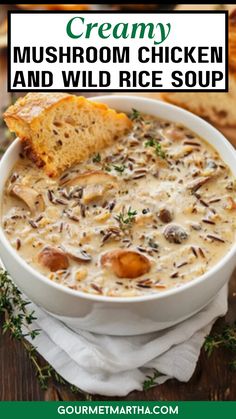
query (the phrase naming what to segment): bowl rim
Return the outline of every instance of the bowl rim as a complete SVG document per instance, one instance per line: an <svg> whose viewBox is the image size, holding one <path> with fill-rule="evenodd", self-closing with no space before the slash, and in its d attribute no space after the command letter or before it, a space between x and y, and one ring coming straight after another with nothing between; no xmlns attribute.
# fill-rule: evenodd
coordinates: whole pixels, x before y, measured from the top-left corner
<svg viewBox="0 0 236 419"><path fill-rule="evenodd" d="M0 222L0 242L5 248L11 257L16 260L19 265L36 279L48 286L76 298L81 298L92 301L97 302L130 304L131 303L145 302L153 300L157 300L169 297L178 294L196 286L213 276L222 268L226 265L236 252L236 241L226 254L218 262L202 275L199 276L184 284L159 292L140 296L124 297L115 297L92 294L76 290L73 290L64 285L51 281L45 276L29 265L16 251L11 245L4 232ZM164 102L160 100L137 96L117 95L103 95L101 96L89 97L89 100L97 101L106 103L107 99L110 101L122 100L126 102L134 101L139 103L148 102L154 105L157 105L170 111L173 110L177 110L181 114L188 114L189 118L204 126L211 131L212 136L217 136L223 143L227 151L234 154L236 165L236 151L223 134L210 124L201 118L186 110L177 106ZM20 139L16 138L8 148L0 162L0 177L1 175L2 168L9 159L14 151L19 145ZM2 189L0 189L0 200L2 197ZM112 107L116 108L113 104ZM232 169L229 164L227 165ZM172 120L170 116L169 120ZM207 142L207 139L203 139Z"/></svg>

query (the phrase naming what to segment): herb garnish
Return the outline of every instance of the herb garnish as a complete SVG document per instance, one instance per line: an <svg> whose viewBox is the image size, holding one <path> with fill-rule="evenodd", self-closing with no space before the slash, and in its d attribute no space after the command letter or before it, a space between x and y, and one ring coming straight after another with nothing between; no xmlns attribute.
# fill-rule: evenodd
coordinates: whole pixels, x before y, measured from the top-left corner
<svg viewBox="0 0 236 419"><path fill-rule="evenodd" d="M126 168L127 167L123 164L119 165L112 164L114 165L112 165L115 170L120 173L123 173Z"/></svg>
<svg viewBox="0 0 236 419"><path fill-rule="evenodd" d="M144 382L143 385L143 389L144 391L148 390L153 387L157 385L156 381L155 381L161 374L158 372L160 371L154 370L153 376L147 376L147 378Z"/></svg>
<svg viewBox="0 0 236 419"><path fill-rule="evenodd" d="M100 153L99 153L95 154L95 155L92 159L92 160L94 163L98 163L101 162L101 157Z"/></svg>
<svg viewBox="0 0 236 419"><path fill-rule="evenodd" d="M207 336L204 344L204 348L208 356L212 356L211 355L214 349L218 349L220 347L226 348L235 354L236 352L236 322L232 325L226 325L221 333L216 334ZM156 370L154 370L153 376L147 376L147 378L143 384L143 390L147 390L149 389L157 384L155 381L161 374ZM230 367L234 370L236 370L236 359L230 362Z"/></svg>
<svg viewBox="0 0 236 419"><path fill-rule="evenodd" d="M126 168L127 167L123 164L118 165L114 164L107 164L103 166L103 170L105 170L109 172L111 172L112 168L118 172L121 173L123 173Z"/></svg>
<svg viewBox="0 0 236 419"><path fill-rule="evenodd" d="M132 112L130 116L130 119L133 120L140 120L141 122L142 118L141 113L136 109L134 108L132 108Z"/></svg>
<svg viewBox="0 0 236 419"><path fill-rule="evenodd" d="M212 355L213 350L218 348L221 347L225 348L229 350L233 353L236 353L236 322L232 325L226 325L221 333L219 333L207 336L205 340L204 347L205 350L208 356ZM230 363L230 367L235 370L236 370L236 359L231 362Z"/></svg>
<svg viewBox="0 0 236 419"><path fill-rule="evenodd" d="M158 140L151 138L144 143L145 147L153 147L155 150L155 154L160 157L164 159L166 158L166 154Z"/></svg>
<svg viewBox="0 0 236 419"><path fill-rule="evenodd" d="M126 212L124 208L123 207L122 212L121 212L116 216L114 217L118 222L121 230L126 230L131 228L137 214L137 212L136 210L132 210L130 206Z"/></svg>
<svg viewBox="0 0 236 419"><path fill-rule="evenodd" d="M91 396L73 385L71 385L67 382L55 371L51 365L47 364L41 365L42 362L38 353L35 347L25 339L28 335L33 341L40 333L40 329L32 329L32 323L36 319L34 311L28 311L27 306L31 303L24 300L21 293L14 284L6 271L0 269L0 314L3 318L2 330L4 334L8 332L12 338L14 338L21 342L28 354L29 358L34 366L37 378L42 389L47 389L50 382L54 381L58 384L65 386L68 386L71 392L83 394L86 400L91 400Z"/></svg>

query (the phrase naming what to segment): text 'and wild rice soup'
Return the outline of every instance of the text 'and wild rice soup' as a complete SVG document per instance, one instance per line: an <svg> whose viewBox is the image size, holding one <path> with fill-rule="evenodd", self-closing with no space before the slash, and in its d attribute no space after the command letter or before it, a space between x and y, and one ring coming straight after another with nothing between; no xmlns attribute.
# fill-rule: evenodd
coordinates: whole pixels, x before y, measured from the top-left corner
<svg viewBox="0 0 236 419"><path fill-rule="evenodd" d="M21 154L6 184L2 207L2 226L10 243L27 263L53 281L73 289L88 293L111 296L128 297L160 292L179 286L200 276L218 262L228 252L235 240L236 212L236 182L229 168L222 160L216 150L184 126L139 113L135 109L132 114L133 128L127 135L117 140L114 145L93 156L87 161L75 166L56 179L49 178L43 170L39 169L25 156Z"/></svg>

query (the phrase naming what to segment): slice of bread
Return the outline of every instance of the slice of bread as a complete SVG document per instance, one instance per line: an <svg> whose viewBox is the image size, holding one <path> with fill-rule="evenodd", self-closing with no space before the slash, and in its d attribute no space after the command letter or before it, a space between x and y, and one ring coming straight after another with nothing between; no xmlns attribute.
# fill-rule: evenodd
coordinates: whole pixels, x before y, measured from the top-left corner
<svg viewBox="0 0 236 419"><path fill-rule="evenodd" d="M16 103L8 108L4 115L4 119L11 132L15 132L18 137L22 140L28 156L40 167L43 167L48 175L54 177L73 165L80 162L109 145L117 138L125 133L132 126L132 122L125 114L116 112L103 104L93 102L82 97L61 93L29 93L23 98L18 99Z"/></svg>
<svg viewBox="0 0 236 419"><path fill-rule="evenodd" d="M17 4L17 8L18 7L22 9L28 9L32 10L36 9L36 10L40 9L59 10L88 10L90 7L88 5L84 4Z"/></svg>
<svg viewBox="0 0 236 419"><path fill-rule="evenodd" d="M90 6L86 4L47 4L42 6L44 6L44 8L51 10L63 10L67 11L74 10L86 10L90 9Z"/></svg>
<svg viewBox="0 0 236 419"><path fill-rule="evenodd" d="M233 73L229 73L229 92L212 92L208 93L200 92L184 92L162 93L161 98L171 103L184 108L206 119L213 123L223 127L225 126L232 127L236 127L236 77Z"/></svg>
<svg viewBox="0 0 236 419"><path fill-rule="evenodd" d="M198 10L204 10L202 11L209 10L226 10L230 11L236 6L233 4L178 4L175 8L175 10Z"/></svg>
<svg viewBox="0 0 236 419"><path fill-rule="evenodd" d="M229 21L229 64L231 71L236 71L236 9L234 9L230 16Z"/></svg>
<svg viewBox="0 0 236 419"><path fill-rule="evenodd" d="M184 93L185 92L162 93L161 98L169 102L182 107L208 120L219 127L225 127L229 128L236 127L236 48L236 9L234 9L230 15L229 20L229 66L230 70L229 75L229 92L192 93L191 91Z"/></svg>

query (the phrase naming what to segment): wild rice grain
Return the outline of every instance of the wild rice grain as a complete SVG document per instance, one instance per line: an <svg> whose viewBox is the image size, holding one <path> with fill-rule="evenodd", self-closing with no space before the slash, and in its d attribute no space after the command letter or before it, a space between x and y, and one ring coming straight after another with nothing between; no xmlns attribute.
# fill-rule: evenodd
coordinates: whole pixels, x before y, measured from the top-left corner
<svg viewBox="0 0 236 419"><path fill-rule="evenodd" d="M54 200L53 196L53 192L50 190L49 189L47 193L49 201L52 203L53 203L53 198Z"/></svg>
<svg viewBox="0 0 236 419"><path fill-rule="evenodd" d="M217 241L223 243L225 243L225 241L221 238L217 236L210 234L209 235L208 233L207 238L214 240L212 241Z"/></svg>
<svg viewBox="0 0 236 419"><path fill-rule="evenodd" d="M103 292L102 288L101 288L95 284L93 283L91 283L91 287L100 294L103 294Z"/></svg>

